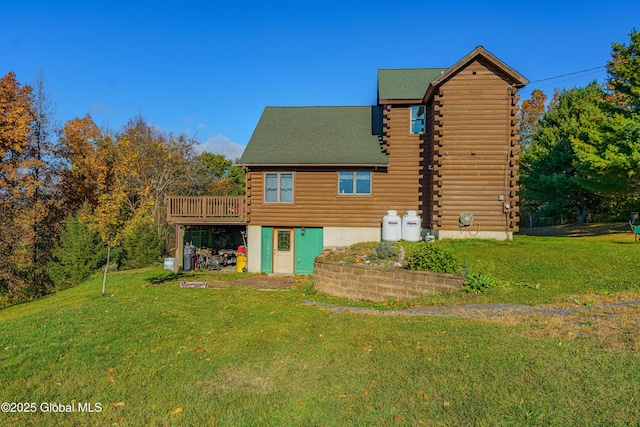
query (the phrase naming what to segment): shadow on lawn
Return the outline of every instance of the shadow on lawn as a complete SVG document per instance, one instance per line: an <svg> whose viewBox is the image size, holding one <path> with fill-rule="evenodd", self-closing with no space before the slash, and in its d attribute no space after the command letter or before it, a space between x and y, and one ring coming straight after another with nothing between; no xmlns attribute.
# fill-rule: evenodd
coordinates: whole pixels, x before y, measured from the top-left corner
<svg viewBox="0 0 640 427"><path fill-rule="evenodd" d="M192 276L193 275L182 273L184 272L174 273L167 272L163 273L145 279L148 283L152 285L156 285L164 283L169 281L173 281L179 279Z"/></svg>
<svg viewBox="0 0 640 427"><path fill-rule="evenodd" d="M632 239L633 237L628 223L591 223L589 224L578 224L554 226L550 227L528 228L521 228L518 234L532 236L545 236L568 237L577 237L596 236L618 234L629 234Z"/></svg>

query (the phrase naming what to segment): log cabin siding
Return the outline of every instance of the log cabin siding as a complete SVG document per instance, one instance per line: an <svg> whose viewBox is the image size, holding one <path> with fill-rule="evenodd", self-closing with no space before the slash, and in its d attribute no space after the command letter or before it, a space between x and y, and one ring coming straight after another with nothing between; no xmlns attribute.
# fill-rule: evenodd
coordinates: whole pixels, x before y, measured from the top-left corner
<svg viewBox="0 0 640 427"><path fill-rule="evenodd" d="M528 83L527 79L479 46L450 68L429 72L427 79L420 71L390 70L384 71L385 97L379 92L378 105L371 108L371 134L366 127L353 132L354 122L365 123L369 112L360 107L315 107L267 108L249 145L255 149L242 155L246 169L247 211L252 226L327 227L379 227L387 210L397 210L401 216L408 210L417 210L422 217L424 227L448 237L460 230L458 221L461 212L473 212L475 219L472 232L480 231L492 236L508 238L518 230L518 97L515 91ZM264 179L267 172L293 173L293 203L264 203ZM372 174L371 195L338 195L338 171L370 170ZM423 135L411 134L411 105L426 105L426 129ZM300 126L299 117L309 121L305 126ZM394 94L404 94L398 99L388 98ZM426 93L419 98L423 83ZM279 156L269 155L274 149ZM405 88L413 88L406 96Z"/></svg>
<svg viewBox="0 0 640 427"><path fill-rule="evenodd" d="M433 229L433 218L434 212L433 207L434 199L433 201L434 176L436 165L434 157L434 131L435 115L433 105L428 105L425 117L425 133L421 136L422 156L420 160L421 167L420 182L420 209L422 217L422 226L426 229Z"/></svg>
<svg viewBox="0 0 640 427"><path fill-rule="evenodd" d="M435 230L452 230L458 228L459 213L468 211L474 214L474 232L478 224L481 231L518 231L518 217L517 150L517 98L507 78L487 62L477 58L440 85L433 99L433 132L425 137L425 143L433 142L433 158L434 170L431 177L433 207L427 219ZM512 209L504 211L503 202L509 203ZM426 184L430 179L422 179Z"/></svg>
<svg viewBox="0 0 640 427"><path fill-rule="evenodd" d="M422 168L421 164L422 148L421 135L410 133L410 105L385 106L383 118L384 134L381 144L389 159L389 166L385 168L331 167L319 167L303 166L275 168L254 166L247 169L247 207L251 225L303 226L310 227L330 226L379 227L387 210L397 210L401 216L408 210L421 210L421 190L420 179ZM292 204L264 203L264 175L268 172L294 172L294 199ZM371 195L338 195L338 172L352 170L368 170L372 171Z"/></svg>

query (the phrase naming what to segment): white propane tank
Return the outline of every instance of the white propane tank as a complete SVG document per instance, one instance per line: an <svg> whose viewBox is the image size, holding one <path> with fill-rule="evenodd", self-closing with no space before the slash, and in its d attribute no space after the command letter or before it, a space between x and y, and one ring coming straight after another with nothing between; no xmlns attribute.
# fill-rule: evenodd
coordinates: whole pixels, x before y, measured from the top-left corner
<svg viewBox="0 0 640 427"><path fill-rule="evenodd" d="M402 218L402 239L409 242L417 242L421 240L421 218L417 215L417 211L413 210L409 210Z"/></svg>
<svg viewBox="0 0 640 427"><path fill-rule="evenodd" d="M401 218L397 215L397 211L393 210L389 210L383 218L382 227L382 241L399 241L401 238Z"/></svg>

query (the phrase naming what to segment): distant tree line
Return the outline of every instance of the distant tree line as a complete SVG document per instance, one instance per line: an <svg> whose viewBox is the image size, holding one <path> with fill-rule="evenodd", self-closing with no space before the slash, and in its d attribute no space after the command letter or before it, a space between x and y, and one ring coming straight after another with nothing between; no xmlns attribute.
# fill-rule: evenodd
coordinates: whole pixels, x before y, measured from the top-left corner
<svg viewBox="0 0 640 427"><path fill-rule="evenodd" d="M175 243L173 234L166 224L166 195L244 195L244 170L223 155L204 152L197 155L197 141L184 135L172 135L151 124L139 114L117 131L97 126L90 115L73 118L60 126L56 125L54 104L45 86L44 74L40 73L32 85L22 85L12 71L0 79L0 307L28 300L78 284L95 270L108 264L122 268L135 268L158 262Z"/></svg>
<svg viewBox="0 0 640 427"><path fill-rule="evenodd" d="M523 101L521 108L521 153L522 222L526 227L529 215L539 218L551 217L561 218L566 222L584 223L589 217L602 221L628 220L630 211L640 210L640 34L634 29L630 34L629 44L612 43L611 58L606 65L608 75L603 85L595 81L585 86L555 92L550 102L546 104L547 97L541 90L534 90L530 99Z"/></svg>

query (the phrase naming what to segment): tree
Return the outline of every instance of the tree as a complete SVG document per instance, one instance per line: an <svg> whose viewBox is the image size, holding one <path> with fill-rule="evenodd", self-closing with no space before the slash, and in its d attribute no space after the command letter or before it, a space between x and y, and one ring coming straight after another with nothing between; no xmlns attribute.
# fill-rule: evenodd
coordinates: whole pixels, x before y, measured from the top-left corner
<svg viewBox="0 0 640 427"><path fill-rule="evenodd" d="M530 99L522 101L520 111L520 145L526 147L529 145L532 137L536 132L538 123L545 111L545 102L548 96L538 89L532 91Z"/></svg>
<svg viewBox="0 0 640 427"><path fill-rule="evenodd" d="M29 280L31 288L35 289L40 288L39 292L44 293L49 281L46 265L51 259L51 250L58 237L62 207L60 198L55 190L54 183L56 179L56 173L53 152L54 138L57 131L55 123L55 108L49 92L46 87L44 72L40 70L33 84L32 99L32 109L34 117L31 126L28 143L25 153L28 167L25 172L33 187L33 191L22 213L24 228L23 241L27 246L30 253Z"/></svg>
<svg viewBox="0 0 640 427"><path fill-rule="evenodd" d="M70 211L74 212L86 202L92 207L96 206L100 197L113 182L114 178L115 153L114 146L110 136L101 131L93 121L89 114L82 118L75 118L66 122L62 129L56 154L66 162L60 174L61 179L59 183L60 190Z"/></svg>
<svg viewBox="0 0 640 427"><path fill-rule="evenodd" d="M573 210L579 223L585 222L587 213L595 208L599 199L589 175L585 173L575 149L576 142L598 137L598 123L603 120L603 112L600 108L600 103L603 96L602 88L595 82L584 88L575 88L560 93L555 106L549 109L538 123L538 127L522 157L522 175L523 196L528 201L558 213L567 208Z"/></svg>
<svg viewBox="0 0 640 427"><path fill-rule="evenodd" d="M640 175L640 34L634 30L630 33L630 45L612 43L612 58L607 65L608 75L606 87L608 91L602 91L591 107L592 115L591 126L581 134L575 136L572 140L577 159L576 165L582 174L589 177L585 187L607 194L618 194L622 195L639 194Z"/></svg>
<svg viewBox="0 0 640 427"><path fill-rule="evenodd" d="M162 131L149 123L140 115L127 123L117 137L116 150L116 185L124 191L129 218L151 218L155 224L158 238L165 242L169 239L170 232L166 220L166 196L170 194L179 194L186 191L189 185L188 172L190 163L194 156L194 141L184 136L175 137Z"/></svg>
<svg viewBox="0 0 640 427"><path fill-rule="evenodd" d="M613 211L640 197L640 34L633 29L628 45L612 43L612 58L606 66L609 74L605 88L594 81L585 87L556 92L547 112L543 116L522 155L522 182L524 199L529 203L556 211L569 207L575 210L579 222L583 222L587 213L605 205Z"/></svg>
<svg viewBox="0 0 640 427"><path fill-rule="evenodd" d="M245 191L244 189L245 171L241 166L234 164L223 155L203 152L195 160L191 166L191 179L193 184L191 193L195 195L226 196L233 196L244 195Z"/></svg>
<svg viewBox="0 0 640 427"><path fill-rule="evenodd" d="M107 256L103 274L103 282L101 295L104 296L106 291L107 272L110 266L112 248L118 245L121 239L123 230L130 216L127 208L126 195L120 187L110 188L110 191L100 196L97 206L92 210L88 207L81 212L81 220L88 225L89 228L99 233L103 242L107 247Z"/></svg>
<svg viewBox="0 0 640 427"><path fill-rule="evenodd" d="M20 215L34 191L36 184L25 173L32 165L26 155L33 118L31 87L22 85L18 82L15 73L11 72L0 78L0 293L9 294L11 299L17 300L28 285L21 273L21 266L27 264L23 252L18 250L21 245L21 234L23 230Z"/></svg>
<svg viewBox="0 0 640 427"><path fill-rule="evenodd" d="M76 214L68 216L61 234L59 243L55 245L52 251L54 258L48 266L52 279L57 289L63 289L77 285L106 262L107 254L99 233L91 229L81 221L80 209Z"/></svg>
<svg viewBox="0 0 640 427"><path fill-rule="evenodd" d="M611 101L614 105L631 112L640 113L640 33L634 29L629 34L630 40L629 45L626 45L614 42L612 45L611 60L607 62L607 72L608 70L607 86L611 95Z"/></svg>
<svg viewBox="0 0 640 427"><path fill-rule="evenodd" d="M164 204L164 196L169 192L182 185L188 169L188 165L192 152L193 142L183 138L174 138L151 125L141 116L137 116L126 124L117 139L117 178L127 195L127 201L132 214L141 210L147 210L156 217L160 210L160 206Z"/></svg>
<svg viewBox="0 0 640 427"><path fill-rule="evenodd" d="M155 222L151 216L146 214L136 216L129 221L123 233L122 246L123 254L122 259L124 268L141 268L158 262L163 251L163 243L158 235Z"/></svg>

